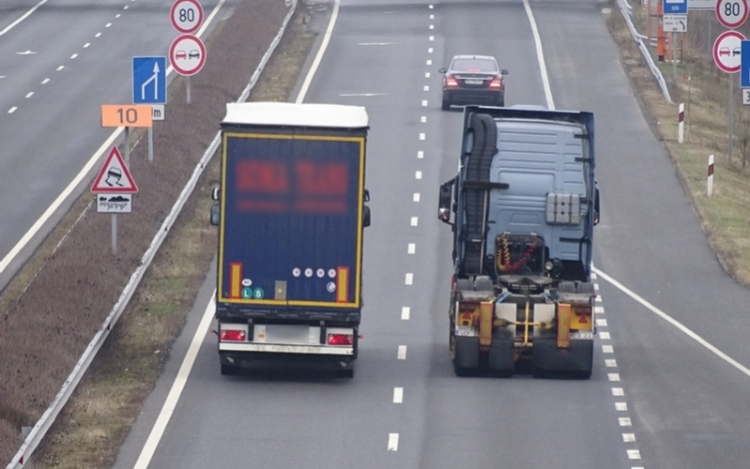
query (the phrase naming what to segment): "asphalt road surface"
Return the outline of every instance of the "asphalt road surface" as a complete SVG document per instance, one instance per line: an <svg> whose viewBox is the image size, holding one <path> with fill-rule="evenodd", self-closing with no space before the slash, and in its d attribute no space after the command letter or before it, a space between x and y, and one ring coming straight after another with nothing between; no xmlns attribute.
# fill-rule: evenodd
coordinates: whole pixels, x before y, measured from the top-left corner
<svg viewBox="0 0 750 469"><path fill-rule="evenodd" d="M365 105L371 118L366 184L372 196L373 225L366 230L363 339L354 380L337 380L293 374L220 377L215 335L204 334L212 312L204 313L215 283L211 272L163 376L118 457L117 468L132 468L141 454L149 454L138 467L223 468L331 467L440 469L501 467L594 469L609 468L744 468L749 457L750 369L748 293L724 273L708 245L668 157L643 118L606 27L605 5L591 0L521 1L390 2L345 0L328 47L305 101ZM450 229L436 220L437 187L456 171L461 112L440 112L440 76L436 71L457 53L493 54L508 71L506 104L532 104L595 111L599 186L602 191L602 223L597 227L595 259L599 297L595 314L598 330L593 378L588 381L535 380L521 375L509 380L454 377L447 349L447 309L450 272ZM160 412L197 329L196 357L178 400L168 399L166 408L174 411L168 423Z"/></svg>
<svg viewBox="0 0 750 469"><path fill-rule="evenodd" d="M89 189L88 181L78 185L56 214L46 218L42 228L19 253L9 254L112 134L115 129L101 128L101 104L132 104L132 56L167 56L170 43L179 35L170 22L171 0L13 0L0 4L0 290L70 206L76 196ZM219 0L202 1L206 18L212 11ZM235 2L225 2L225 10ZM99 169L96 164L90 174Z"/></svg>

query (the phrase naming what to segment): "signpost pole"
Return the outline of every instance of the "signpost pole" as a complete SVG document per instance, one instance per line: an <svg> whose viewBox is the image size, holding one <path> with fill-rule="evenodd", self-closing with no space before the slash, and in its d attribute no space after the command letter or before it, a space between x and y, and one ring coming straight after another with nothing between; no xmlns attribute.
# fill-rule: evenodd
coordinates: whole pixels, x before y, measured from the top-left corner
<svg viewBox="0 0 750 469"><path fill-rule="evenodd" d="M187 94L186 99L187 104L191 104L191 83L190 76L186 76L186 90Z"/></svg>
<svg viewBox="0 0 750 469"><path fill-rule="evenodd" d="M130 154L129 141L129 127L126 126L125 129L125 155L124 153L125 162L128 167L130 166L130 162L129 158Z"/></svg>
<svg viewBox="0 0 750 469"><path fill-rule="evenodd" d="M153 162L153 127L149 127L148 130L148 145L149 143L148 160L149 162Z"/></svg>
<svg viewBox="0 0 750 469"><path fill-rule="evenodd" d="M112 213L111 221L112 249L112 253L116 255L117 247L117 215L116 213Z"/></svg>
<svg viewBox="0 0 750 469"><path fill-rule="evenodd" d="M729 81L728 100L728 129L727 152L727 161L731 164L733 149L733 140L734 118L734 108L733 85L734 81L732 76L730 74L728 81Z"/></svg>
<svg viewBox="0 0 750 469"><path fill-rule="evenodd" d="M671 34L671 48L670 46L672 62L673 80L674 87L676 91L677 85L677 80L676 57L677 59L676 52L676 41L675 39L676 35L674 31Z"/></svg>

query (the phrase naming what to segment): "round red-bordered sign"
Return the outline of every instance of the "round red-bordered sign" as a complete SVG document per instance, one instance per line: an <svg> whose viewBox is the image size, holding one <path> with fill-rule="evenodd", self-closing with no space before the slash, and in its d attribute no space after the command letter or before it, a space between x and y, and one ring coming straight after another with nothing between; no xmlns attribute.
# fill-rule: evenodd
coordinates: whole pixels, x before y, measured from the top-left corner
<svg viewBox="0 0 750 469"><path fill-rule="evenodd" d="M713 53L714 61L720 69L728 73L736 73L740 71L741 65L741 42L746 38L741 32L733 31L726 31L718 36L713 47Z"/></svg>
<svg viewBox="0 0 750 469"><path fill-rule="evenodd" d="M748 4L747 0L718 0L716 3L715 11L718 21L724 26L728 28L736 28L742 25L746 20L748 16Z"/></svg>
<svg viewBox="0 0 750 469"><path fill-rule="evenodd" d="M174 40L170 47L169 54L170 63L175 70L182 76L192 76L202 69L206 60L206 49L204 44L201 39L193 35L186 34L180 36Z"/></svg>
<svg viewBox="0 0 750 469"><path fill-rule="evenodd" d="M171 23L176 30L183 34L189 34L199 29L203 21L203 17L204 13L201 4L196 0L176 0L171 7L170 14Z"/></svg>

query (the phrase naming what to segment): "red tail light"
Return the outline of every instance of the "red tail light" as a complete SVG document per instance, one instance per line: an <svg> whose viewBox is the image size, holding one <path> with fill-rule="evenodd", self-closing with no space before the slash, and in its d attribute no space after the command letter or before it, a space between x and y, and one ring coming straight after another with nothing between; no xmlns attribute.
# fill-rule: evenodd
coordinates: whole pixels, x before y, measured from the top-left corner
<svg viewBox="0 0 750 469"><path fill-rule="evenodd" d="M353 334L337 334L328 334L327 341L328 345L343 346L349 346L353 345Z"/></svg>
<svg viewBox="0 0 750 469"><path fill-rule="evenodd" d="M446 87L458 87L459 85L457 80L450 75L447 75L446 78L445 83Z"/></svg>
<svg viewBox="0 0 750 469"><path fill-rule="evenodd" d="M244 341L246 337L246 332L243 330L221 330L220 335L220 341Z"/></svg>
<svg viewBox="0 0 750 469"><path fill-rule="evenodd" d="M490 83L489 87L492 88L498 88L496 89L502 88L503 84L502 85L502 80L499 78L494 78Z"/></svg>

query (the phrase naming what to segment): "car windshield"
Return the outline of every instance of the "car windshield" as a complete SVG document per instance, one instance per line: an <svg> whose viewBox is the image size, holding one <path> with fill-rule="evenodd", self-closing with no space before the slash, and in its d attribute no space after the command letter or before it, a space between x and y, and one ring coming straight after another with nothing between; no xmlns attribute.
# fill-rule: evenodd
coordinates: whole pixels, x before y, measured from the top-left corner
<svg viewBox="0 0 750 469"><path fill-rule="evenodd" d="M454 59L450 69L455 70L471 72L498 72L497 66L493 61L484 59L466 58Z"/></svg>

